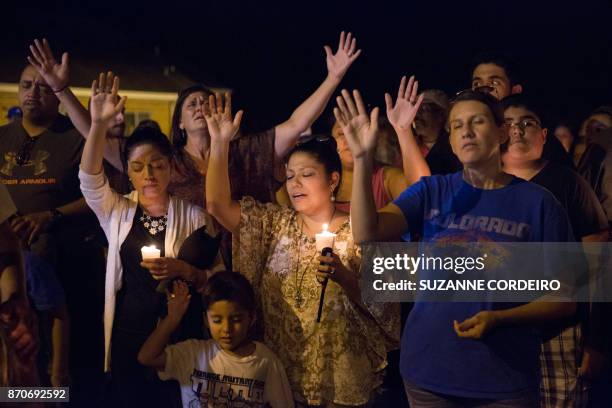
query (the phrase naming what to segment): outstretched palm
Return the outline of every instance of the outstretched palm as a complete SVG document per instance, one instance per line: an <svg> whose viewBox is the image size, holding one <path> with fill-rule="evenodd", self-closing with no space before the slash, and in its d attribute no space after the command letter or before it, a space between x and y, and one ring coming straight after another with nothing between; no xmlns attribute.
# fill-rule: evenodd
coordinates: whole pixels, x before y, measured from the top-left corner
<svg viewBox="0 0 612 408"><path fill-rule="evenodd" d="M359 91L354 90L352 97L347 90L343 90L342 95L336 98L338 107L334 109L334 114L345 135L353 157L358 158L372 152L376 145L376 136L378 129L378 120L379 108L374 108L369 116L366 110Z"/></svg>
<svg viewBox="0 0 612 408"><path fill-rule="evenodd" d="M222 94L216 93L215 96L209 96L209 107L205 109L205 119L207 123L208 130L211 138L218 141L229 142L238 131L243 113L243 111L239 111L232 119L231 104L231 97L229 93L225 93L225 105L223 102Z"/></svg>
<svg viewBox="0 0 612 408"><path fill-rule="evenodd" d="M335 54L332 53L332 49L328 46L325 46L327 68L330 75L338 79L342 78L352 63L357 59L361 52L361 50L356 50L356 38L352 38L352 33L349 32L345 37L345 31L342 31L340 37L338 48Z"/></svg>
<svg viewBox="0 0 612 408"><path fill-rule="evenodd" d="M64 88L68 85L69 79L69 74L68 53L63 53L61 61L61 64L56 61L47 40L43 38L42 42L35 38L33 45L30 45L31 56L26 57L32 66L33 65L44 80L52 89L56 91Z"/></svg>
<svg viewBox="0 0 612 408"><path fill-rule="evenodd" d="M126 100L125 96L121 98L118 97L119 81L119 77L114 76L113 72L108 72L107 74L101 73L98 80L94 80L92 84L91 103L90 108L92 123L103 125L108 125L115 116L122 111Z"/></svg>
<svg viewBox="0 0 612 408"><path fill-rule="evenodd" d="M401 80L395 105L394 107L391 96L387 93L385 97L387 112L387 116L389 121L394 127L402 129L409 129L413 122L423 99L423 95L420 95L417 100L418 84L413 75L411 76L406 86L406 77L404 76Z"/></svg>

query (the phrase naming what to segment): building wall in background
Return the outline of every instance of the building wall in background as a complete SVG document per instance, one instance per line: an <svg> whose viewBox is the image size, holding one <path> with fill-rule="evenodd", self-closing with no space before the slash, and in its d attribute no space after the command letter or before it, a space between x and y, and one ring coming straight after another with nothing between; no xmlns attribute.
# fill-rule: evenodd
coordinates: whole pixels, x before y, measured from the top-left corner
<svg viewBox="0 0 612 408"><path fill-rule="evenodd" d="M129 97L126 104L126 134L129 135L136 125L143 119L149 119L157 121L165 134L169 135L173 110L177 99L177 94L168 92L153 92L129 90L122 90L120 95ZM8 109L18 105L18 84L0 83L0 125L8 124L7 115ZM90 90L85 88L71 88L83 105L87 106ZM60 111L64 111L60 105Z"/></svg>

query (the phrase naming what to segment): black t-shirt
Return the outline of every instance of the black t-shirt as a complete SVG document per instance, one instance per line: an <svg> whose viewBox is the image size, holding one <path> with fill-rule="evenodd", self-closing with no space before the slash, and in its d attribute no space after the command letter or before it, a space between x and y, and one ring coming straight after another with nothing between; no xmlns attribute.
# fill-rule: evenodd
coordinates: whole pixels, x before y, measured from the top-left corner
<svg viewBox="0 0 612 408"><path fill-rule="evenodd" d="M155 328L158 318L163 314L165 303L165 294L156 291L159 282L153 278L149 270L140 266L142 260L141 247L154 245L161 251L159 256L164 257L165 229L152 236L140 220L144 213L138 206L133 222L132 227L121 247L120 254L123 269L122 280L122 287L117 295L114 326L122 330L144 334L148 334Z"/></svg>
<svg viewBox="0 0 612 408"><path fill-rule="evenodd" d="M578 173L566 166L553 162L549 162L536 176L529 180L549 190L556 197L568 214L575 238L579 240L588 235L600 232L608 228L608 224L606 216L593 190L588 184Z"/></svg>
<svg viewBox="0 0 612 408"><path fill-rule="evenodd" d="M52 126L37 137L31 139L19 121L0 127L0 183L5 184L14 201L17 208L23 214L47 210L65 205L82 197L79 186L78 170L84 143L84 139L73 126L67 117L59 114Z"/></svg>
<svg viewBox="0 0 612 408"><path fill-rule="evenodd" d="M565 149L559 140L555 137L548 137L544 146L542 154L542 158L547 160L567 167L571 169L575 169L572 158L569 154Z"/></svg>

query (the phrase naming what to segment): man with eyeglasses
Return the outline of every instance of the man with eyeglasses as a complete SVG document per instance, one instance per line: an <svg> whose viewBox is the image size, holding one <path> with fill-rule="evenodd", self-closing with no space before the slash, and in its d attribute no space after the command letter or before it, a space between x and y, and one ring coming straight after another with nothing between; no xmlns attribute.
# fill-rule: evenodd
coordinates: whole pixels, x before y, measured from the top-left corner
<svg viewBox="0 0 612 408"><path fill-rule="evenodd" d="M503 100L505 126L508 132L508 142L502 157L505 172L535 183L551 191L567 212L575 237L583 242L606 242L608 225L605 214L594 192L583 178L570 168L547 160L542 157L548 129L543 126L541 119L541 112L525 95L513 95ZM545 407L570 406L579 408L587 405L588 393L588 381L597 375L603 363L602 351L605 347L605 342L600 334L582 330L586 325L589 318L582 318L582 326L574 320L565 326L555 329L551 338L542 344L541 363L541 406Z"/></svg>

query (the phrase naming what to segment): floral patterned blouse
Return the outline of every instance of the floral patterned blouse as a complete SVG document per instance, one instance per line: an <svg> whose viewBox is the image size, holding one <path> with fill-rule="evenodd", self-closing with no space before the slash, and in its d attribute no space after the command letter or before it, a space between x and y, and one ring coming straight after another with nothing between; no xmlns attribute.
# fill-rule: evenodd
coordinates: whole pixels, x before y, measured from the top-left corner
<svg viewBox="0 0 612 408"><path fill-rule="evenodd" d="M321 286L316 280L317 258L315 239L302 234L299 219L295 210L274 204L262 204L249 197L241 199L241 219L238 233L234 234L233 256L234 266L252 282L259 299L264 328L264 342L280 356L297 400L312 405L317 405L330 402L347 405L360 405L368 402L372 392L381 382L381 373L386 364L386 352L396 347L399 340L399 304L374 303L365 305L366 311L351 301L339 285L330 280L327 287L321 323L316 322ZM353 240L348 219L336 232L334 251L349 269L359 274L360 250Z"/></svg>

